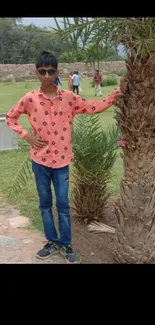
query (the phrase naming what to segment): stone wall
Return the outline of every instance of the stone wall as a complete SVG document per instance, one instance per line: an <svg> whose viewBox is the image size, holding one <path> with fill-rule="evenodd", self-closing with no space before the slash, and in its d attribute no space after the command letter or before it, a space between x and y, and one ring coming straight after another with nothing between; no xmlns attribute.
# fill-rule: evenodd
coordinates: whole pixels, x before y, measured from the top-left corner
<svg viewBox="0 0 155 325"><path fill-rule="evenodd" d="M0 64L0 81L17 81L32 80L36 79L35 70L35 65L33 64ZM78 70L81 74L85 73L89 78L89 76L91 77L94 73L94 69L92 65L90 64L86 64L83 62L76 62L74 63L59 63L59 69L60 77L68 77L68 76L71 71ZM120 61L104 62L104 61L100 63L100 71L103 75L104 72L118 71L122 71L126 69L124 61ZM96 67L97 69L97 65L96 63Z"/></svg>

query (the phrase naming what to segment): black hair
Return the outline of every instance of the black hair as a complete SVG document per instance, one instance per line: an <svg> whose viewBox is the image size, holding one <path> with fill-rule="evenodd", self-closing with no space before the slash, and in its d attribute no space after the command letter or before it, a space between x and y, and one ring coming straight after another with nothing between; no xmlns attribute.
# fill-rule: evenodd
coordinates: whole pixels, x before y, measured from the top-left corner
<svg viewBox="0 0 155 325"><path fill-rule="evenodd" d="M99 73L99 70L97 68L96 72Z"/></svg>
<svg viewBox="0 0 155 325"><path fill-rule="evenodd" d="M36 62L36 68L39 69L37 68L41 67L45 66L43 67L51 66L55 68L56 70L58 66L58 63L57 59L54 55L49 52L45 51L44 51L37 57Z"/></svg>

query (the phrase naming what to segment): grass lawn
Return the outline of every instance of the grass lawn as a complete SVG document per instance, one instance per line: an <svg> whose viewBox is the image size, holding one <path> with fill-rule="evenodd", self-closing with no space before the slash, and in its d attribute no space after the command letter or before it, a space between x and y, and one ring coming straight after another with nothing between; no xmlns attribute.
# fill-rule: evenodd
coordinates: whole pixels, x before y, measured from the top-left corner
<svg viewBox="0 0 155 325"><path fill-rule="evenodd" d="M0 164L1 168L0 179L0 196L5 198L9 202L16 206L16 207L20 209L21 214L30 217L34 226L41 230L42 229L42 225L39 208L38 207L38 198L36 190L35 185L34 179L30 180L27 186L23 189L21 193L15 197L8 197L8 193L7 189L13 181L18 171L21 164L27 156L27 152L24 148L19 150L4 152L0 152ZM0 113L6 113L25 93L38 87L39 87L39 83L35 82L20 82L22 83L6 84L0 84ZM112 171L112 175L110 183L108 185L108 191L114 196L119 195L120 180L123 172L122 161L120 157L120 150L118 150L118 154L117 159ZM107 126L115 123L114 114L114 110L112 106L105 112L100 114L101 125ZM84 97L92 100L97 98L94 95L94 89L89 86L90 80L84 80L82 83L82 87L83 91L81 95ZM110 93L116 86L109 86L102 89L103 95L100 99ZM20 119L21 124L28 129L29 125L26 116L22 116ZM67 81L63 80L62 79L63 89L67 89ZM24 140L19 140L20 142Z"/></svg>

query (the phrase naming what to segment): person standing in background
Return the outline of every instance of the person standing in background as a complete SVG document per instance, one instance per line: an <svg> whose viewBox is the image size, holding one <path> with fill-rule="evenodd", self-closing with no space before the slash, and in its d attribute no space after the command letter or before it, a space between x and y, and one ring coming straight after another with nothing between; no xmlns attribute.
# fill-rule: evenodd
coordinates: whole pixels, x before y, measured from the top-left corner
<svg viewBox="0 0 155 325"><path fill-rule="evenodd" d="M60 90L62 86L62 85L59 77L57 76L55 80L55 84Z"/></svg>
<svg viewBox="0 0 155 325"><path fill-rule="evenodd" d="M95 96L98 96L98 93L101 97L102 95L101 84L102 78L99 72L99 70L96 70L94 78L95 90Z"/></svg>
<svg viewBox="0 0 155 325"><path fill-rule="evenodd" d="M74 71L74 73L72 77L73 83L73 90L74 94L76 90L77 95L79 95L79 91L80 81L80 77L78 73L78 71Z"/></svg>

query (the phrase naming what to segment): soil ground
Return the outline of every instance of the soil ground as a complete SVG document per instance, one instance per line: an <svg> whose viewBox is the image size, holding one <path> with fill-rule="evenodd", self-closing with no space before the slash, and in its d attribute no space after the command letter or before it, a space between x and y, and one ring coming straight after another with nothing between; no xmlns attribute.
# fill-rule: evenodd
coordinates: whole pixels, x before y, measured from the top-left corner
<svg viewBox="0 0 155 325"><path fill-rule="evenodd" d="M3 205L1 200L0 202L0 263L13 264L27 263L29 264L34 263L57 264L62 264L66 263L62 256L58 254L42 261L36 258L36 252L46 243L44 234L35 229L33 229L28 218L20 215L18 210L10 206ZM72 222L72 233L73 247L79 257L82 264L109 264L114 263L112 251L114 243L113 242L113 234L101 233L96 234L88 231L87 226L75 219L71 208ZM114 213L114 206L115 198L110 198L106 210L104 223L110 226L115 226L116 224Z"/></svg>

